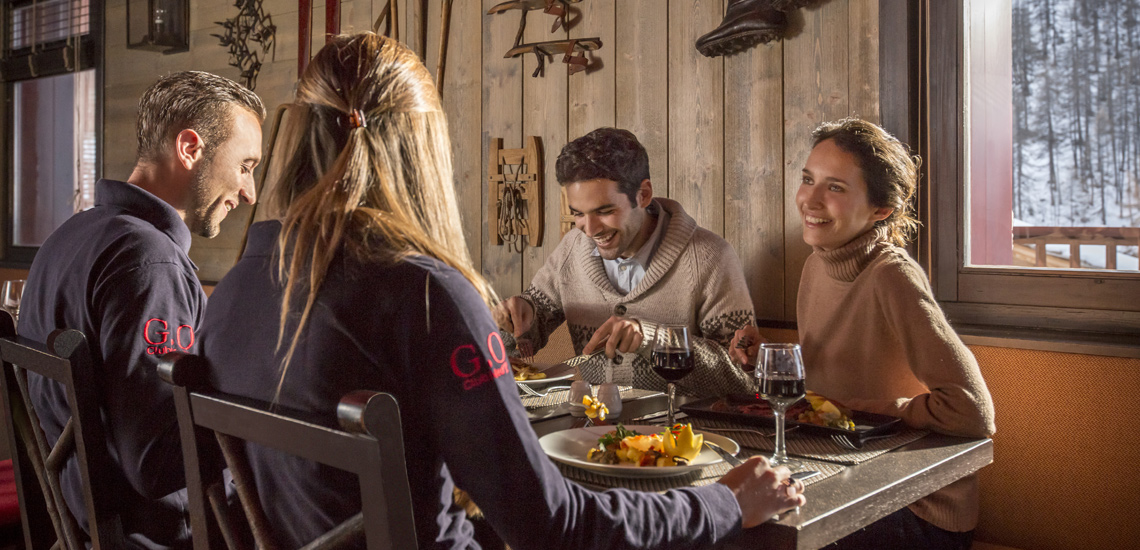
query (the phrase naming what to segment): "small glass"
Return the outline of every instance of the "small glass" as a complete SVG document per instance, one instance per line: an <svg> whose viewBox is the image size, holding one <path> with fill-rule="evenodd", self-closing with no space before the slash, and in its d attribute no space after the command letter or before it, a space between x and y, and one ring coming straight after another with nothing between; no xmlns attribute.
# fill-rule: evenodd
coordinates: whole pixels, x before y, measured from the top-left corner
<svg viewBox="0 0 1140 550"><path fill-rule="evenodd" d="M583 380L572 381L568 396L568 402L571 415L575 417L585 417L585 408L582 404L582 400L584 396L589 396L593 398L592 388L590 382Z"/></svg>
<svg viewBox="0 0 1140 550"><path fill-rule="evenodd" d="M13 316L14 320L18 321L20 305L25 284L25 280L9 280L4 282L0 295L0 307L9 312Z"/></svg>
<svg viewBox="0 0 1140 550"><path fill-rule="evenodd" d="M611 420L616 423L621 414L623 407L619 387L613 383L602 383L597 388L597 399L605 405L607 410L607 420Z"/></svg>
<svg viewBox="0 0 1140 550"><path fill-rule="evenodd" d="M668 423L670 427L675 426L675 382L683 378L693 371L695 367L695 360L692 353L690 333L688 327L683 325L661 325L657 330L653 348L651 353L652 367L655 372L667 382L668 409Z"/></svg>
<svg viewBox="0 0 1140 550"><path fill-rule="evenodd" d="M770 460L771 465L782 465L794 468L800 464L787 458L785 442L785 412L787 407L805 397L805 380L801 349L798 344L776 343L763 343L760 350L759 364L756 371L759 382L761 397L770 403L776 422L776 434L775 451Z"/></svg>

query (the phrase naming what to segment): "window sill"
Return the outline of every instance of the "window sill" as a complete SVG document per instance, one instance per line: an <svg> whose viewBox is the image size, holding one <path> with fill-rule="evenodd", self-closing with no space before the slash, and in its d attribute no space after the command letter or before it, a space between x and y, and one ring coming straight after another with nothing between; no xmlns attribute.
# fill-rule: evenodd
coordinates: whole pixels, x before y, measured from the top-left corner
<svg viewBox="0 0 1140 550"><path fill-rule="evenodd" d="M975 345L1080 354L1111 357L1140 358L1140 339L1135 335L1082 333L1037 329L1026 329L973 325L955 325L955 329L966 345Z"/></svg>

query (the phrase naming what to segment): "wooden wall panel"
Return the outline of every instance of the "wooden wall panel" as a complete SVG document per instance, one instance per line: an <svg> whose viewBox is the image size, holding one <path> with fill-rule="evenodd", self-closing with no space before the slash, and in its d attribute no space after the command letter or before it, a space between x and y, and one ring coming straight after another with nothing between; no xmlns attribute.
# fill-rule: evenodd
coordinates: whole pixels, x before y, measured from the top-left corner
<svg viewBox="0 0 1140 550"><path fill-rule="evenodd" d="M802 225L795 203L795 194L800 182L803 165L810 151L810 133L821 122L849 115L849 26L849 2L827 2L818 8L801 10L804 20L802 33L784 43L784 129L785 233L784 237L785 265L784 319L794 320L799 278L803 264L812 249L802 242Z"/></svg>
<svg viewBox="0 0 1140 550"><path fill-rule="evenodd" d="M647 151L650 164L650 176L656 194L665 195L668 190L669 174L669 126L668 80L669 76L669 37L668 33L669 13L664 3L659 0L623 0L617 4L616 20L623 22L622 31L615 36L614 48L616 52L614 69L616 105L615 124L634 133Z"/></svg>
<svg viewBox="0 0 1140 550"><path fill-rule="evenodd" d="M589 69L569 77L568 138L572 140L600 127L614 125L616 120L615 109L616 102L615 93L615 4L617 0L588 0L578 4L574 9L580 13L569 33L570 38L600 37L603 47L587 54L591 61Z"/></svg>
<svg viewBox="0 0 1140 550"><path fill-rule="evenodd" d="M484 164L486 157L480 144L484 141L482 118L482 34L483 8L478 2L456 1L453 6L443 88L443 105L448 118L451 137L456 190L465 237L474 265L480 267L482 262L486 170ZM437 37L434 53L431 58L437 59L439 45ZM439 31L438 23L433 27L437 35ZM429 65L435 71L435 62Z"/></svg>
<svg viewBox="0 0 1140 550"><path fill-rule="evenodd" d="M695 42L698 37L714 28L721 22L724 12L724 0L669 0L669 86L670 122L669 143L670 159L668 196L680 202L698 224L718 234L724 233L724 133L723 58L706 58L695 49Z"/></svg>
<svg viewBox="0 0 1140 550"><path fill-rule="evenodd" d="M847 72L849 84L849 114L854 115L877 124L881 121L880 110L879 78L868 78L864 75L877 75L880 61L879 28L879 0L851 0L849 10L850 24L848 68ZM906 43L899 43L894 47L903 48Z"/></svg>
<svg viewBox="0 0 1140 550"><path fill-rule="evenodd" d="M557 57L545 64L545 76L531 77L538 65L536 56L528 54L521 59L523 86L523 136L539 136L543 149L544 171L544 194L543 201L544 223L544 237L540 247L527 246L522 253L523 266L521 285L525 289L560 241L559 223L561 192L555 174L555 159L568 138L567 98L568 84L567 66ZM525 43L567 39L570 33L563 27L551 34L552 17L536 10L529 15L523 39ZM519 12L511 12L509 17L516 18ZM575 78L585 76L581 72Z"/></svg>
<svg viewBox="0 0 1140 550"><path fill-rule="evenodd" d="M518 12L490 15L486 15L486 10L497 4L498 0L483 0L482 35L482 121L483 135L482 139L483 163L481 178L484 182L482 204L485 220L482 229L482 272L491 282L496 292L503 297L514 296L522 291L522 257L507 247L493 244L495 227L494 212L487 207L493 200L487 189L486 178L490 139L502 138L504 148L519 148L523 145L522 124L522 60L502 58L504 54L512 47L518 24Z"/></svg>
<svg viewBox="0 0 1140 550"><path fill-rule="evenodd" d="M833 0L791 13L788 37L729 57L705 58L695 50L694 41L720 23L727 0L584 0L571 8L571 29L550 34L551 18L538 11L530 13L526 41L600 36L604 47L593 54L591 71L568 76L559 56L548 61L546 77L530 78L536 60L502 58L514 42L520 11L493 16L484 13L500 0L454 2L443 99L451 131L456 184L464 230L473 260L503 297L523 290L559 239L560 190L554 176L554 162L563 144L600 126L614 125L632 130L648 149L655 195L676 197L702 225L725 236L740 255L760 320L793 320L800 269L807 255L793 198L808 151L809 132L820 122L854 113L879 121L879 0ZM228 53L216 43L216 22L235 10L230 0L192 0L192 51L168 56L125 49L124 2L109 0L107 11L104 141L133 144L136 100L157 74L192 68L237 78L239 70L228 66ZM547 180L545 244L520 254L492 244L486 182L488 139L504 137L506 147L520 147L526 134L543 137ZM269 109L291 100L296 77L297 5L291 0L266 0L265 6L278 29L276 55L262 68L257 90ZM437 72L441 2L401 1L399 18L401 39L421 51L430 71ZM192 253L207 281L222 276L234 259L248 212L240 209L229 217L218 240L196 239ZM343 31L369 29L388 0L352 0L341 3ZM104 174L124 178L134 164L133 147L105 147ZM324 0L313 3L313 52L324 45ZM427 35L421 47L420 31L426 21Z"/></svg>
<svg viewBox="0 0 1140 550"><path fill-rule="evenodd" d="M725 238L734 245L745 272L758 319L784 319L784 287L786 278L798 277L798 273L785 273L783 239L785 218L783 148L772 144L783 144L783 43L775 42L725 59L725 174L724 183L725 205ZM793 211L788 217L797 217Z"/></svg>

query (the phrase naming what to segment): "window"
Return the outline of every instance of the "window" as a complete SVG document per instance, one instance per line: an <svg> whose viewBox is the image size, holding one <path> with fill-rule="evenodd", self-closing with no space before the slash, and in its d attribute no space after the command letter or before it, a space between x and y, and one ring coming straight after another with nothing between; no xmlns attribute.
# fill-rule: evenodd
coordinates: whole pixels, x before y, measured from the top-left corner
<svg viewBox="0 0 1140 550"><path fill-rule="evenodd" d="M923 119L929 122L928 141L923 148L930 188L926 243L935 294L954 323L969 332L971 325L1025 328L1048 337L1057 333L1135 336L1140 333L1140 275L1135 262L1138 238L1137 155L1140 150L1140 71L1140 58L1138 17L1123 1L1083 2L1079 0L942 0L925 2L925 90Z"/></svg>
<svg viewBox="0 0 1140 550"><path fill-rule="evenodd" d="M5 107L4 132L8 137L0 154L3 161L3 198L6 208L3 257L9 262L29 263L36 249L54 229L74 213L93 205L94 185L98 163L97 155L99 74L96 68L97 49L93 34L101 25L99 0L0 0L3 40L0 76Z"/></svg>

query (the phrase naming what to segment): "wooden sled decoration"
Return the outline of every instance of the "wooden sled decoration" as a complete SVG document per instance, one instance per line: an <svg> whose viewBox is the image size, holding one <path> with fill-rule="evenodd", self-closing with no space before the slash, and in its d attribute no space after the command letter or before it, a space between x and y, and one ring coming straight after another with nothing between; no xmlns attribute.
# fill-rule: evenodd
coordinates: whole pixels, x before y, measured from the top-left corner
<svg viewBox="0 0 1140 550"><path fill-rule="evenodd" d="M504 57L509 58L530 53L536 54L537 66L531 77L544 76L545 62L555 55L563 55L562 61L567 64L568 74L571 75L584 70L588 67L589 61L583 52L597 50L602 46L600 38L575 39L552 41L518 45L507 52Z"/></svg>
<svg viewBox="0 0 1140 550"><path fill-rule="evenodd" d="M569 208L565 187L560 186L561 193L560 200L560 238L575 227L575 219Z"/></svg>
<svg viewBox="0 0 1140 550"><path fill-rule="evenodd" d="M499 245L506 243L518 252L522 252L526 244L532 247L542 246L544 224L544 209L543 196L544 176L543 151L540 137L528 136L524 149L503 149L503 138L491 138L489 146L488 181L489 194L488 217L495 222L494 244Z"/></svg>
<svg viewBox="0 0 1140 550"><path fill-rule="evenodd" d="M488 14L497 14L516 9L523 11L524 21L526 12L533 10L542 9L544 13L555 16L555 21L550 32L555 32L560 28L565 27L568 10L568 4L578 3L582 0L515 0L500 3L489 9ZM521 37L521 27L519 33Z"/></svg>
<svg viewBox="0 0 1140 550"><path fill-rule="evenodd" d="M546 13L556 15L556 20L550 32L555 32L561 27L565 27L569 3L576 3L582 0L518 0L501 3L491 8L487 14L496 14L515 9L522 10L519 28L516 35L514 46L504 57L511 58L530 53L536 54L537 67L531 77L543 76L545 71L545 63L556 55L563 55L562 61L567 64L568 74L572 75L586 69L590 63L584 52L596 50L603 46L599 37L560 40L531 43L521 43L525 28L527 13L532 10L542 9Z"/></svg>

